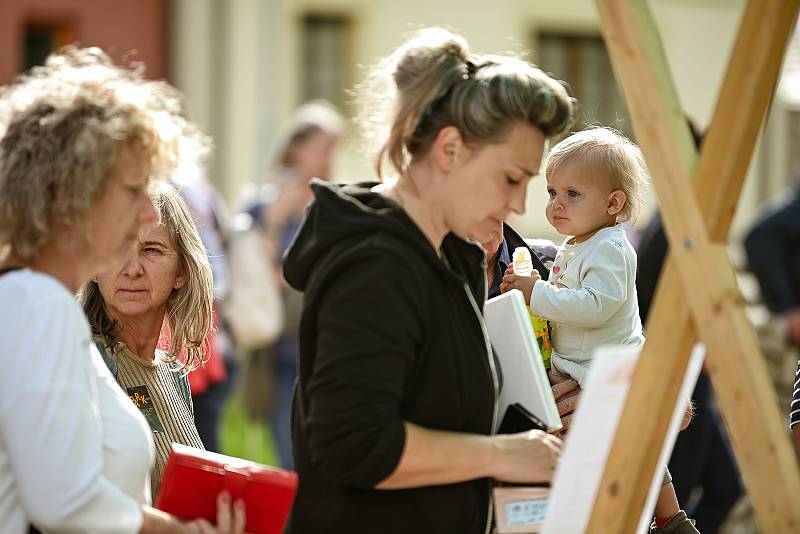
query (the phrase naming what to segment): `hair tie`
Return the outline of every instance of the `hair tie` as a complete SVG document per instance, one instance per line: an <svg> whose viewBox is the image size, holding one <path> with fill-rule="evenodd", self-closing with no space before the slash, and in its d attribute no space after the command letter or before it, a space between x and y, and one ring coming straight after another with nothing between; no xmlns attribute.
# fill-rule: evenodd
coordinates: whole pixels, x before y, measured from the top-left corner
<svg viewBox="0 0 800 534"><path fill-rule="evenodd" d="M462 79L466 80L473 77L477 70L476 66L472 61L468 60L465 63L466 69L466 73L462 75Z"/></svg>

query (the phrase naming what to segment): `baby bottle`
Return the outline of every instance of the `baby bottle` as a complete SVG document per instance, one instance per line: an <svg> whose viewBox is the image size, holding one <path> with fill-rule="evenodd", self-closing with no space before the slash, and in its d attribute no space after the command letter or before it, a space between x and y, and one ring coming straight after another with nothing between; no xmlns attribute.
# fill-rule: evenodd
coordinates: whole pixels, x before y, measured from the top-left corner
<svg viewBox="0 0 800 534"><path fill-rule="evenodd" d="M549 324L547 320L532 314L529 307L529 314L531 323L539 348L546 369L550 369L550 361L552 349L549 332ZM512 259L515 275L530 277L533 271L531 255L527 247L518 247L514 250Z"/></svg>

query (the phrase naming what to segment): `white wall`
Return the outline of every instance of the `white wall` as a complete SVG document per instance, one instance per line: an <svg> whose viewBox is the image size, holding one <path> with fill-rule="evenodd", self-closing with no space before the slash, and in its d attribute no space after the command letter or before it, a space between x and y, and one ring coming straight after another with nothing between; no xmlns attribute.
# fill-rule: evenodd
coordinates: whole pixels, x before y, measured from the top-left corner
<svg viewBox="0 0 800 534"><path fill-rule="evenodd" d="M490 4L476 0L232 0L174 0L173 78L189 95L201 124L208 124L219 145L214 177L232 202L243 183L261 177L266 165L266 155L276 128L301 101L300 18L308 13L347 15L353 23L352 83L361 79L369 66L398 46L409 32L428 25L442 25L464 34L475 52L525 51L537 30L565 30L600 34L594 1L586 0L495 0ZM704 126L709 122L745 0L650 0L658 24L681 100L688 113ZM336 165L337 179L361 180L373 177L370 158L358 151L356 135L347 135ZM558 237L543 219L545 191L540 179L530 189L528 214L518 224L526 234ZM749 222L764 191L752 172L744 193L744 206L736 220L737 233ZM752 166L763 174L775 171L775 149ZM783 129L777 125L770 130L773 137L781 137ZM203 40L202 35L211 30L212 38ZM210 79L210 90L201 86Z"/></svg>
<svg viewBox="0 0 800 534"><path fill-rule="evenodd" d="M244 183L257 178L266 166L267 146L281 118L291 105L285 98L286 61L276 52L283 47L285 11L283 1L277 0L172 0L171 81L188 95L194 119L215 138L215 148L210 168L211 177L233 206Z"/></svg>

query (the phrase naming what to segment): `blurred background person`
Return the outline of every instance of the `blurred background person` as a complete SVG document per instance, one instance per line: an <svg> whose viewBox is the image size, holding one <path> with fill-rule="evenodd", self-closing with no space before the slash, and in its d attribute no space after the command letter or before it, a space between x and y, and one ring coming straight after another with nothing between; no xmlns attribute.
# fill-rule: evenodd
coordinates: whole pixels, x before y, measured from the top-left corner
<svg viewBox="0 0 800 534"><path fill-rule="evenodd" d="M785 329L787 341L795 355L800 344L800 185L796 184L788 192L788 197L780 204L771 206L764 210L749 232L744 242L748 267L757 279L763 301L771 315L779 319ZM793 388L793 393L789 411L789 421L798 458L800 458L800 361L798 361Z"/></svg>
<svg viewBox="0 0 800 534"><path fill-rule="evenodd" d="M750 230L744 242L748 268L757 278L763 301L771 313L782 318L786 326L788 342L800 348L800 186L795 185L788 193L788 197L781 204L766 208Z"/></svg>
<svg viewBox="0 0 800 534"><path fill-rule="evenodd" d="M335 150L345 127L344 119L334 107L323 101L313 101L300 106L279 134L273 161L265 182L251 199L245 201L245 209L261 232L269 259L274 262L270 267L279 272L283 255L300 227L306 208L313 198L309 183L312 178L330 181ZM290 417L292 390L297 374L298 333L302 304L302 293L281 282L282 299L284 308L284 326L279 340L272 346L255 348L248 356L252 369L261 369L265 372L259 377L247 377L253 388L265 388L269 395L263 399L271 405L262 411L271 430L281 466L292 468ZM265 279L263 283L274 283L272 279ZM280 273L278 279L282 281L284 277Z"/></svg>
<svg viewBox="0 0 800 534"><path fill-rule="evenodd" d="M155 223L142 225L134 244L122 258L87 284L81 292L81 303L101 352L116 380L145 416L152 432L156 448L155 463L151 472L152 496L156 498L164 468L173 442L199 448L204 447L196 429L187 374L201 366L205 358L207 339L212 323L212 276L206 253L184 201L170 184L162 182L154 185L150 194L157 214ZM162 339L162 324L168 332L168 339Z"/></svg>

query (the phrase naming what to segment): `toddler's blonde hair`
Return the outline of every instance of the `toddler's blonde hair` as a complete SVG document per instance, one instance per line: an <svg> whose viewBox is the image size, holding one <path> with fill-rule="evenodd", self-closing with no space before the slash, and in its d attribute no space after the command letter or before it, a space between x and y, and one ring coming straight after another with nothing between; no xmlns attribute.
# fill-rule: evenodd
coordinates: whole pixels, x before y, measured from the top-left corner
<svg viewBox="0 0 800 534"><path fill-rule="evenodd" d="M563 140L554 146L547 156L545 164L545 175L550 176L566 163L578 161L595 166L603 172L612 188L620 190L626 195L626 202L617 216L617 222L635 221L640 213L644 195L649 176L643 156L639 147L622 134L605 127L592 127L573 134Z"/></svg>

